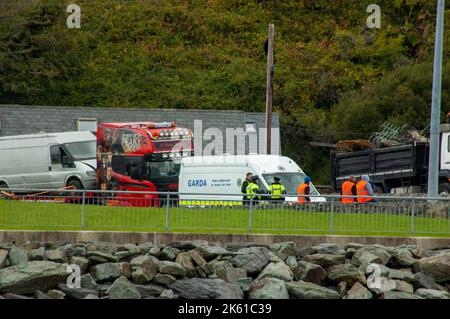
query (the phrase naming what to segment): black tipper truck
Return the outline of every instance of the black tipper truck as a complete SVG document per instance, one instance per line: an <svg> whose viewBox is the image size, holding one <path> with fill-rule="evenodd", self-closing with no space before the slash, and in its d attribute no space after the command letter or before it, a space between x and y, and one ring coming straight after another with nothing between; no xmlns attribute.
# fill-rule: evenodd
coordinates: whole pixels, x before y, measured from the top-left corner
<svg viewBox="0 0 450 319"><path fill-rule="evenodd" d="M331 151L332 180L331 185L335 191L339 191L343 182L350 176L353 175L358 178L362 175L368 175L376 187L376 191L382 193L390 193L393 188L403 188L403 192L426 193L427 185L429 144L421 142L412 142L407 144L383 148L375 148L366 150L342 153ZM441 140L440 155L439 188L439 192L450 192L450 124L445 124L441 126Z"/></svg>

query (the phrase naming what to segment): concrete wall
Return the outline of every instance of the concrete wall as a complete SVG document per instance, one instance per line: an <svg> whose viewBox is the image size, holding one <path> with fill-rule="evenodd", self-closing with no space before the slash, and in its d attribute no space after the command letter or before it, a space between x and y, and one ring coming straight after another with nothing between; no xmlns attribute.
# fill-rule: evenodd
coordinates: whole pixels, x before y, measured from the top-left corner
<svg viewBox="0 0 450 319"><path fill-rule="evenodd" d="M202 120L202 130L213 127L220 129L225 138L225 128L245 128L245 122L254 122L257 130L265 127L265 113L250 113L239 111L206 110L164 109L133 108L81 107L39 106L6 105L0 105L0 136L5 136L37 133L42 131L47 132L77 131L77 120L81 118L97 118L98 123L108 122L144 121L167 122L174 121L180 126L187 127L194 130L194 120ZM274 128L272 146L273 152L280 152L279 127L279 119L278 114L274 114L272 124ZM254 148L264 148L263 145L258 145ZM259 139L258 143L265 142ZM247 145L246 149L248 153L249 146ZM207 144L206 139L203 144Z"/></svg>
<svg viewBox="0 0 450 319"><path fill-rule="evenodd" d="M305 235L264 235L234 234L170 233L142 232L113 232L91 231L0 231L0 243L10 243L14 241L17 243L23 243L27 241L52 242L63 241L72 242L111 242L120 244L129 243L138 243L151 242L156 245L165 245L175 241L196 240L205 240L211 245L227 246L227 244L246 243L253 243L266 245L270 245L274 243L291 241L295 242L298 247L306 247L321 243L331 243L344 244L348 243L373 244L379 244L387 246L399 246L403 244L409 244L416 245L425 249L446 248L450 248L450 238L406 237L386 237L351 236Z"/></svg>

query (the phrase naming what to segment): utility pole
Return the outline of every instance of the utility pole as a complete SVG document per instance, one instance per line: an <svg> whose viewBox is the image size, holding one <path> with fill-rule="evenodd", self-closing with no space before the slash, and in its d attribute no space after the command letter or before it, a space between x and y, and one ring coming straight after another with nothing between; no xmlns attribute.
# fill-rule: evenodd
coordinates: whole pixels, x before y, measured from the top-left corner
<svg viewBox="0 0 450 319"><path fill-rule="evenodd" d="M433 80L432 103L431 117L430 136L431 140L429 154L429 165L428 178L427 197L434 197L438 196L438 192L440 152L440 121L441 99L442 62L443 38L445 0L438 0L437 5L437 18L436 23L435 46L434 59Z"/></svg>
<svg viewBox="0 0 450 319"><path fill-rule="evenodd" d="M267 49L267 73L266 96L266 140L267 154L271 154L271 139L272 117L273 90L273 84L274 66L273 62L274 38L274 24L269 24L268 32Z"/></svg>

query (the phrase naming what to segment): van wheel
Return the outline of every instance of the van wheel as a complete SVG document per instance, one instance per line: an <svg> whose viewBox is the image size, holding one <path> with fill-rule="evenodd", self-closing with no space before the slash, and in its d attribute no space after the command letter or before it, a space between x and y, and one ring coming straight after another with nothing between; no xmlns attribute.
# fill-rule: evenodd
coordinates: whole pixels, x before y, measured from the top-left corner
<svg viewBox="0 0 450 319"><path fill-rule="evenodd" d="M79 190L83 189L83 185L81 183L78 179L71 179L67 182L67 186L72 186L74 190L75 189Z"/></svg>
<svg viewBox="0 0 450 319"><path fill-rule="evenodd" d="M0 182L0 189L8 189L8 187L6 183L2 182Z"/></svg>

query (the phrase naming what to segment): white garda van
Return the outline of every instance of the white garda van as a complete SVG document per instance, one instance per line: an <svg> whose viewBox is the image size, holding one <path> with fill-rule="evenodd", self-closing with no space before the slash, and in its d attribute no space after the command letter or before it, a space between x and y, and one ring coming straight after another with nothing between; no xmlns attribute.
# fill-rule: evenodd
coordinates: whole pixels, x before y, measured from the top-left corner
<svg viewBox="0 0 450 319"><path fill-rule="evenodd" d="M96 189L96 136L89 132L76 131L75 132L36 134L0 137L0 188L19 189L57 189L69 186L78 189Z"/></svg>
<svg viewBox="0 0 450 319"><path fill-rule="evenodd" d="M238 196L234 196L231 194L241 194L241 184L247 172L249 172L259 177L258 183L261 190L267 193L269 185L274 181L274 177L277 176L281 178L281 182L286 188L287 195L295 195L286 197L286 202L297 202L297 186L303 182L306 175L300 167L291 159L287 157L275 155L225 155L221 156L196 156L184 158L181 163L179 181L180 205L214 203L225 204L232 201L238 201L242 202L242 195ZM323 197L311 197L311 202L324 202L327 200ZM312 195L320 195L312 183L310 185Z"/></svg>

